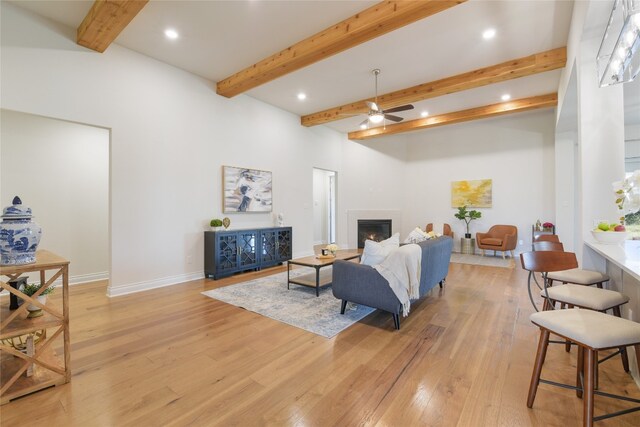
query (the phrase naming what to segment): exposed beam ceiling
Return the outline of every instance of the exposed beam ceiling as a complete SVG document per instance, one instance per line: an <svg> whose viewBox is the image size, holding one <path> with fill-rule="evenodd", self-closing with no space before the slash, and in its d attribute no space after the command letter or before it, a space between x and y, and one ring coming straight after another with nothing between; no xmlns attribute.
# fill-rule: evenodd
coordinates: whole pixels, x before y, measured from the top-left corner
<svg viewBox="0 0 640 427"><path fill-rule="evenodd" d="M537 109L553 107L557 106L557 93L549 94L526 98L464 110L416 120L364 130L351 132L347 135L350 140L362 140L385 135L389 135L446 125L487 118Z"/></svg>
<svg viewBox="0 0 640 427"><path fill-rule="evenodd" d="M148 2L148 0L96 0L77 30L77 42L78 44L101 53L105 51L121 32L133 19L138 13Z"/></svg>
<svg viewBox="0 0 640 427"><path fill-rule="evenodd" d="M232 97L270 81L387 33L467 1L463 0L444 1L440 0L424 0L422 1L384 1L365 10L246 68L222 80L217 83L217 94L227 97Z"/></svg>
<svg viewBox="0 0 640 427"><path fill-rule="evenodd" d="M566 46L551 50L508 61L457 75L426 83L378 96L378 105L383 109L388 109L393 107L483 86L508 80L531 75L564 67L566 62ZM369 112L365 101L374 101L374 98L369 98L300 117L303 126L312 126L342 119L347 115L363 114Z"/></svg>

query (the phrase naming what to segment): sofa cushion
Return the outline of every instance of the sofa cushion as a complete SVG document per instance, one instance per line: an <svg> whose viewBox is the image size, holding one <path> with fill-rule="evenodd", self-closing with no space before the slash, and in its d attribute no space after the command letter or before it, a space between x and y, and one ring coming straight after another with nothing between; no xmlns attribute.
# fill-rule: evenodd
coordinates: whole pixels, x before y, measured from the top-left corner
<svg viewBox="0 0 640 427"><path fill-rule="evenodd" d="M399 232L389 238L380 242L376 242L371 240L366 240L360 263L371 266L376 265L381 263L392 250L399 247Z"/></svg>
<svg viewBox="0 0 640 427"><path fill-rule="evenodd" d="M500 246L502 245L502 239L494 238L485 238L481 241L483 245Z"/></svg>

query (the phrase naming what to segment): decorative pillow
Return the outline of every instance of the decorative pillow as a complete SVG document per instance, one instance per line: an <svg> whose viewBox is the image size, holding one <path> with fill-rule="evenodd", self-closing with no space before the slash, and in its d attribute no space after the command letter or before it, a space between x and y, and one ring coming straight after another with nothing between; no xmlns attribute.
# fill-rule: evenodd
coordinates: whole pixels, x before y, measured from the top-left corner
<svg viewBox="0 0 640 427"><path fill-rule="evenodd" d="M421 242L430 238L430 235L424 231L419 227L416 227L408 236L404 241L404 243L416 243Z"/></svg>
<svg viewBox="0 0 640 427"><path fill-rule="evenodd" d="M380 242L376 242L371 240L366 240L361 260L361 264L363 264L371 266L376 265L381 263L391 251L399 247L399 233L395 233L394 235L387 239Z"/></svg>

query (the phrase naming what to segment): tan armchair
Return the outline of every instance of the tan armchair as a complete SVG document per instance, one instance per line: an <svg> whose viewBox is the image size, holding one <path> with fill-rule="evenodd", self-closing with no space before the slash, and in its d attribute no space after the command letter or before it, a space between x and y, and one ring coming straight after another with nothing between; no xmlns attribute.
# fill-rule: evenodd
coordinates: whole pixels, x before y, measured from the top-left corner
<svg viewBox="0 0 640 427"><path fill-rule="evenodd" d="M502 251L502 257L505 258L505 252L510 250L512 258L514 257L513 251L517 245L517 227L510 225L494 225L485 233L476 233L476 242L479 249L481 249L484 257L486 249L494 251L494 256L496 251Z"/></svg>
<svg viewBox="0 0 640 427"><path fill-rule="evenodd" d="M444 222L443 227L442 234L448 236L452 238L454 237L454 234L449 224L445 223ZM426 225L426 230L425 230L427 233L433 231L433 223L430 223ZM438 230L436 230L436 232L441 232Z"/></svg>

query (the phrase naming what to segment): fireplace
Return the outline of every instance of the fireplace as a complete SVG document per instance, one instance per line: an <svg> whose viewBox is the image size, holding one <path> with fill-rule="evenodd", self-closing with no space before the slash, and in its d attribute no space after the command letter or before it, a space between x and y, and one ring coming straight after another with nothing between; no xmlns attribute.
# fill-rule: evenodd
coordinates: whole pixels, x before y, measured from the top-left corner
<svg viewBox="0 0 640 427"><path fill-rule="evenodd" d="M358 219L357 224L358 248L364 248L365 240L381 241L391 237L392 223L392 219Z"/></svg>

